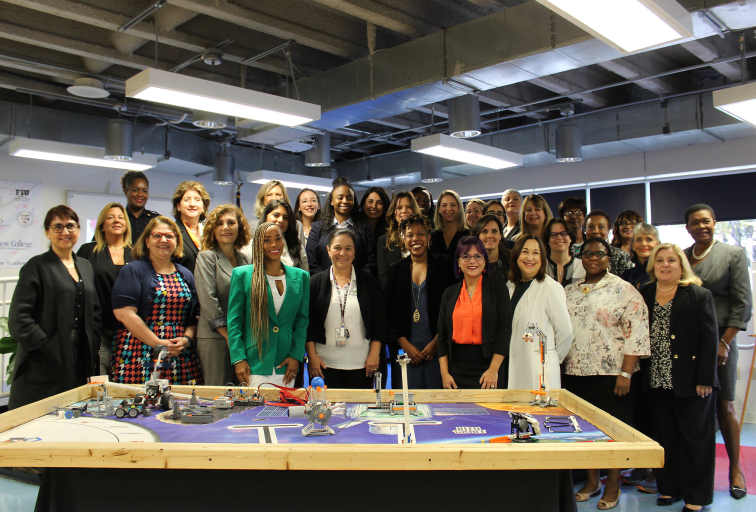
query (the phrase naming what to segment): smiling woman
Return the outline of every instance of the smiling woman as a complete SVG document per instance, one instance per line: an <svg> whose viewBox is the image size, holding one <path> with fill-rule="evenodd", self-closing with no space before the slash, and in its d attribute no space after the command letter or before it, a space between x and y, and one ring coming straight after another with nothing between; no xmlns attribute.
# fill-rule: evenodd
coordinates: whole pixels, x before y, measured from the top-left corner
<svg viewBox="0 0 756 512"><path fill-rule="evenodd" d="M193 273L197 256L201 248L201 240L204 226L203 222L206 217L210 204L210 197L202 184L196 181L185 181L179 184L173 196L173 214L183 239L183 255L177 262Z"/></svg>

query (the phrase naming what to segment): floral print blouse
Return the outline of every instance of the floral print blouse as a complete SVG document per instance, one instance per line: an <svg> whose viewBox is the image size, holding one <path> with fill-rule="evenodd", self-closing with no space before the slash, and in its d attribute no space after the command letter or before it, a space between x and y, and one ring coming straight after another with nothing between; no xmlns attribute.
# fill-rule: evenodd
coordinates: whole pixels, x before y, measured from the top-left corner
<svg viewBox="0 0 756 512"><path fill-rule="evenodd" d="M606 375L620 375L624 355L647 357L650 353L649 316L647 308L641 295L633 286L615 275L607 273L597 284L572 283L565 288L568 311L572 322L574 341L563 365L564 373L577 376Z"/></svg>

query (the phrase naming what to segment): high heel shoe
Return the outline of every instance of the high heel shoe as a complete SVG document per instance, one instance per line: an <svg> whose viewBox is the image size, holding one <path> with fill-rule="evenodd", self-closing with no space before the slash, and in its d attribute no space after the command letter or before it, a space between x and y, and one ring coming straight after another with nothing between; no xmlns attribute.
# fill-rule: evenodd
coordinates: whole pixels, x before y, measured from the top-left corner
<svg viewBox="0 0 756 512"><path fill-rule="evenodd" d="M586 492L582 493L579 492L575 494L575 498L576 502L583 502L587 501L591 498L597 496L601 494L602 488L600 482L598 488L594 491L587 493Z"/></svg>
<svg viewBox="0 0 756 512"><path fill-rule="evenodd" d="M618 492L617 499L611 502L601 499L599 501L596 507L600 510L608 510L616 507L618 503L619 499L621 495L621 488Z"/></svg>

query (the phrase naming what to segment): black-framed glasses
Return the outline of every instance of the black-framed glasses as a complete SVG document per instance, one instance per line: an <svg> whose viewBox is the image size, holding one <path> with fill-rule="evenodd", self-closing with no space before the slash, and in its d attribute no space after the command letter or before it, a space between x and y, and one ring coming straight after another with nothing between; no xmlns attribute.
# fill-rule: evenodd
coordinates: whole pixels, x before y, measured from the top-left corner
<svg viewBox="0 0 756 512"><path fill-rule="evenodd" d="M574 210L572 211L568 211L564 212L564 217L578 217L585 214L580 210Z"/></svg>
<svg viewBox="0 0 756 512"><path fill-rule="evenodd" d="M62 224L56 224L52 225L50 229L57 234L61 233L65 227L70 233L77 232L80 226L76 223L69 223L64 225Z"/></svg>
<svg viewBox="0 0 756 512"><path fill-rule="evenodd" d="M474 259L476 262L480 262L484 261L484 257L482 254L478 253L479 254L472 255L466 254L461 256L460 258L461 258L463 262L468 263L472 260Z"/></svg>
<svg viewBox="0 0 756 512"><path fill-rule="evenodd" d="M638 224L637 223L636 221L624 221L624 220L619 223L619 226L624 227L629 226L634 227Z"/></svg>
<svg viewBox="0 0 756 512"><path fill-rule="evenodd" d="M595 259L599 260L602 259L607 256L607 253L603 251L583 251L582 256L582 258L591 259Z"/></svg>
<svg viewBox="0 0 756 512"><path fill-rule="evenodd" d="M560 232L554 232L550 233L550 238L552 239L556 239L560 237L563 238L569 238L569 233L566 231L562 231Z"/></svg>
<svg viewBox="0 0 756 512"><path fill-rule="evenodd" d="M499 218L501 219L505 217L506 214L504 212L496 211L497 212L491 211L489 211L484 214L485 215L494 215Z"/></svg>

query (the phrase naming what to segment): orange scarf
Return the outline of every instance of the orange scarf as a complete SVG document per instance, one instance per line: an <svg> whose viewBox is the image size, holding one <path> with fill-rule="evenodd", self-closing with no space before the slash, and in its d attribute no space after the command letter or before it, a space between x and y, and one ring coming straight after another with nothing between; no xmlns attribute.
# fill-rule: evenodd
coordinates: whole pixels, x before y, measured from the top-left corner
<svg viewBox="0 0 756 512"><path fill-rule="evenodd" d="M200 240L196 234L195 234L194 230L189 227L182 219L182 223L183 223L186 229L186 230L195 246L199 249L200 249Z"/></svg>

